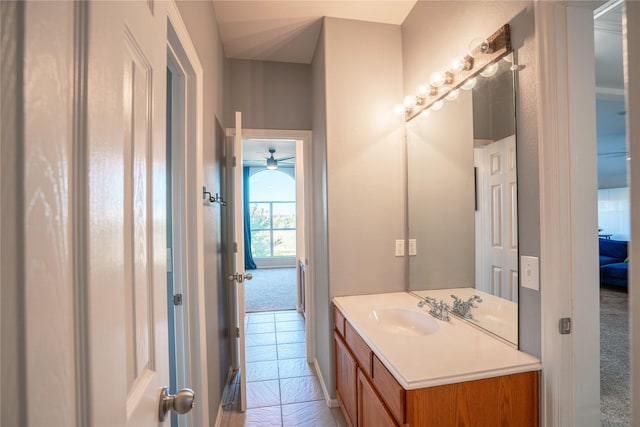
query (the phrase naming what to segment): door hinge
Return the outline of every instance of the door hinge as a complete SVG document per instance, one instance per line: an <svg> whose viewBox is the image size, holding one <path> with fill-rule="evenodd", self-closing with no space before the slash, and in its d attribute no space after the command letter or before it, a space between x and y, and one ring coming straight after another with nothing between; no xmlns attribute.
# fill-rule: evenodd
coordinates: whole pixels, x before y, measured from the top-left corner
<svg viewBox="0 0 640 427"><path fill-rule="evenodd" d="M232 158L232 167L236 167L237 163L237 159L234 155Z"/></svg>
<svg viewBox="0 0 640 427"><path fill-rule="evenodd" d="M233 245L233 252L236 253L238 252L238 243L234 242Z"/></svg>
<svg viewBox="0 0 640 427"><path fill-rule="evenodd" d="M175 294L173 297L173 304L177 306L180 305L182 305L183 300L183 296L180 292L179 294Z"/></svg>
<svg viewBox="0 0 640 427"><path fill-rule="evenodd" d="M240 331L238 327L234 328L236 329L236 337L239 338L240 336Z"/></svg>
<svg viewBox="0 0 640 427"><path fill-rule="evenodd" d="M559 322L559 330L560 334L570 334L571 332L571 318L561 318Z"/></svg>

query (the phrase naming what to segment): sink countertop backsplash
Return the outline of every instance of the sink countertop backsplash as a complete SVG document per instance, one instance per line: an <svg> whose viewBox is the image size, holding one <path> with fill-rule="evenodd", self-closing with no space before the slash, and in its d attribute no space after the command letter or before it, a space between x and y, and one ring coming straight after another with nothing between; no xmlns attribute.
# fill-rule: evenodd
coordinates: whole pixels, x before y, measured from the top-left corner
<svg viewBox="0 0 640 427"><path fill-rule="evenodd" d="M541 369L541 363L537 358L522 352L453 316L449 322L434 319L428 314L429 306L417 307L418 298L406 292L380 294L334 297L333 302L400 384L407 390L493 377L537 370ZM419 330L411 330L398 329L396 333L392 332L393 328L381 327L380 320L375 318L374 311L380 313L390 309L402 309L417 313L405 317L410 318L420 315L427 316L438 323L436 330L423 333Z"/></svg>

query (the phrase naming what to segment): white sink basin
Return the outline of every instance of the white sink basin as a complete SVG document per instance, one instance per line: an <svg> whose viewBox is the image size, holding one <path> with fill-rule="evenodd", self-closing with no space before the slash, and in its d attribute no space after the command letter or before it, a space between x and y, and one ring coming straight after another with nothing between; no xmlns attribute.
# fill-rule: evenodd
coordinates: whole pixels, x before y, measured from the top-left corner
<svg viewBox="0 0 640 427"><path fill-rule="evenodd" d="M384 309L374 309L369 314L369 319L376 324L377 328L384 332L397 335L414 336L428 335L436 332L439 328L437 321L432 317L426 314L407 309L393 308L386 308Z"/></svg>

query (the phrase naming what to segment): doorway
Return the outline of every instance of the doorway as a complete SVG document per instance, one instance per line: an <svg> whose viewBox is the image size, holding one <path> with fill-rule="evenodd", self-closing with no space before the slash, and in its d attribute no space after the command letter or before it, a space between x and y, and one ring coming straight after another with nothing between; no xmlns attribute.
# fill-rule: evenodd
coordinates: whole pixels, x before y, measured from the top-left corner
<svg viewBox="0 0 640 427"><path fill-rule="evenodd" d="M303 309L303 305L298 304L303 293L297 269L300 260L304 260L304 241L298 238L300 229L304 227L304 218L298 215L304 212L304 181L298 179L298 171L302 169L301 160L296 154L296 147L301 141L289 136L283 131L281 137L243 137L243 158L245 230L245 269L253 275L252 280L246 282L245 295L245 308L247 313Z"/></svg>

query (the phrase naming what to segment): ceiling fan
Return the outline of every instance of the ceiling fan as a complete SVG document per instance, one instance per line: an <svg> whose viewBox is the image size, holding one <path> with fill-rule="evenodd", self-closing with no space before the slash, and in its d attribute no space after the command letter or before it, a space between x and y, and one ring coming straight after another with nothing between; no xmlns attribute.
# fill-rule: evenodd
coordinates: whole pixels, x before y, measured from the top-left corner
<svg viewBox="0 0 640 427"><path fill-rule="evenodd" d="M278 167L278 162L293 159L296 157L294 156L284 157L276 159L274 156L275 152L276 152L275 148L271 147L273 148L269 148L270 158L269 156L266 160L266 168L270 170L276 170Z"/></svg>

